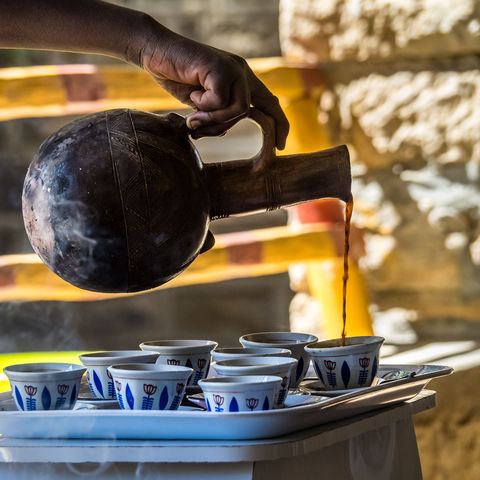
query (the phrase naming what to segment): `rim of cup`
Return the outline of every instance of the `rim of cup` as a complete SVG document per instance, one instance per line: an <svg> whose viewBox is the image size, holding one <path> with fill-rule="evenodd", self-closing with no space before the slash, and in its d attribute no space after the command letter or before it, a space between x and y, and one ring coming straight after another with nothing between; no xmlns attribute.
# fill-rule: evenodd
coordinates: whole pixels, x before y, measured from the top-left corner
<svg viewBox="0 0 480 480"><path fill-rule="evenodd" d="M240 337L240 343L245 344L244 342L254 343L260 346L275 346L290 348L287 346L304 345L317 342L319 338L312 334L297 332L290 332L286 331L282 332L278 331L276 332L259 332L246 334Z"/></svg>
<svg viewBox="0 0 480 480"><path fill-rule="evenodd" d="M75 377L81 377L86 370L82 365L68 363L46 362L41 362L39 363L34 362L30 363L18 364L8 366L3 368L3 371L8 378L14 381L17 380L27 380L46 381L52 379L52 377L56 380L77 378Z"/></svg>
<svg viewBox="0 0 480 480"><path fill-rule="evenodd" d="M134 380L136 379L140 380L145 379L151 380L156 378L167 379L173 378L179 374L184 375L193 373L193 369L188 367L169 365L147 364L136 363L130 364L118 364L108 367L108 371L114 376L123 376L126 378Z"/></svg>
<svg viewBox="0 0 480 480"><path fill-rule="evenodd" d="M327 352L333 355L336 351L343 352L347 349L352 350L360 349L364 347L369 347L382 344L385 340L384 337L378 336L357 336L355 337L347 337L345 340L345 345L342 345L342 339L340 338L324 340L316 342L305 347L305 350L310 353L320 353Z"/></svg>
<svg viewBox="0 0 480 480"><path fill-rule="evenodd" d="M230 392L238 391L239 386L244 387L247 389L253 387L269 387L278 383L281 383L282 379L281 377L272 375L238 375L240 376L224 377L211 377L201 380L198 382L202 389L211 391L220 388Z"/></svg>
<svg viewBox="0 0 480 480"><path fill-rule="evenodd" d="M166 352L172 353L184 351L186 349L191 351L200 350L204 351L213 350L218 344L217 342L210 340L206 340L177 339L173 340L156 340L143 342L138 346L144 351L154 351L158 352L160 348Z"/></svg>
<svg viewBox="0 0 480 480"><path fill-rule="evenodd" d="M291 355L291 351L285 348L253 347L224 347L220 348L213 350L212 354L218 353L222 355L244 355L245 357L250 356L287 356Z"/></svg>
<svg viewBox="0 0 480 480"><path fill-rule="evenodd" d="M112 365L112 362L118 363L119 361L125 363L136 362L137 359L146 362L150 359L154 363L159 356L153 352L148 352L140 350L113 350L111 351L101 351L82 354L78 357L85 366L108 366Z"/></svg>
<svg viewBox="0 0 480 480"><path fill-rule="evenodd" d="M248 357L217 361L213 366L217 365L221 367L226 367L227 369L230 367L246 367L279 366L292 366L298 363L296 359L289 357L274 357L250 356Z"/></svg>

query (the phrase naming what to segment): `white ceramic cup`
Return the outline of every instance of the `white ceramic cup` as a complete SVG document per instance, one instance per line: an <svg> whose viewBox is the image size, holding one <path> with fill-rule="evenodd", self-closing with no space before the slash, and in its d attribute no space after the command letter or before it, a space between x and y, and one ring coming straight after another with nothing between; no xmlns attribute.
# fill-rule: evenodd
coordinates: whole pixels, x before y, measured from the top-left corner
<svg viewBox="0 0 480 480"><path fill-rule="evenodd" d="M114 364L127 363L155 363L157 356L151 352L145 352L141 350L121 350L119 351L108 351L89 353L83 354L79 356L80 361L87 367L87 373L86 375L89 387L94 397L100 399L116 399L114 384L109 372L108 367Z"/></svg>
<svg viewBox="0 0 480 480"><path fill-rule="evenodd" d="M145 351L158 353L156 364L184 366L194 369L194 373L189 380L188 386L196 386L199 380L207 377L210 365L211 357L211 351L218 345L216 342L208 340L159 340L140 343L140 348Z"/></svg>
<svg viewBox="0 0 480 480"><path fill-rule="evenodd" d="M384 341L384 337L372 336L346 337L346 345L342 347L342 339L336 339L321 341L305 347L305 351L309 354L318 377L326 390L340 390L367 387L371 385L375 377L379 363L379 351Z"/></svg>
<svg viewBox="0 0 480 480"><path fill-rule="evenodd" d="M282 381L274 398L274 407L279 408L283 406L288 393L288 387L292 371L294 372L297 364L297 360L293 358L283 357L256 357L251 356L247 357L221 361L213 363L212 366L218 377L248 375L271 375L281 377Z"/></svg>
<svg viewBox="0 0 480 480"><path fill-rule="evenodd" d="M2 370L10 381L13 397L18 410L25 411L50 410L65 410L73 408L77 399L81 378L86 369L80 365L61 363L29 363L8 366Z"/></svg>
<svg viewBox="0 0 480 480"><path fill-rule="evenodd" d="M303 379L309 367L309 358L307 353L305 352L304 347L319 340L316 336L310 334L294 332L260 332L243 335L239 340L244 347L286 348L292 352L292 357L298 360L296 370L291 376L289 388L295 388Z"/></svg>
<svg viewBox="0 0 480 480"><path fill-rule="evenodd" d="M260 347L256 348L233 347L231 348L217 348L211 352L212 357L214 361L221 361L254 356L281 357L291 357L291 350L280 348L264 348Z"/></svg>
<svg viewBox="0 0 480 480"><path fill-rule="evenodd" d="M188 379L194 371L190 368L185 367L151 364L135 364L114 365L108 368L115 384L118 402L121 408L127 410L177 410L183 398Z"/></svg>
<svg viewBox="0 0 480 480"><path fill-rule="evenodd" d="M220 413L269 410L273 408L275 395L282 381L282 377L261 375L248 376L218 377L211 377L198 382L203 391L208 410L214 412Z"/></svg>

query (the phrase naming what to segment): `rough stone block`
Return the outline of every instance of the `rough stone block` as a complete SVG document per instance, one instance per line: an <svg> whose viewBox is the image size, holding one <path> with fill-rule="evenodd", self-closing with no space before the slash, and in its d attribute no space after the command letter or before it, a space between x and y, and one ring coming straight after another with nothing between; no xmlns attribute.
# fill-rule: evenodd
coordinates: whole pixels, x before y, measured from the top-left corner
<svg viewBox="0 0 480 480"><path fill-rule="evenodd" d="M475 0L438 0L434 2L426 0L402 2L383 0L360 1L354 0L306 0L302 1L290 0L281 0L280 7L281 43L285 55L294 60L307 61L314 64L326 61L382 61L402 58L428 58L432 57L475 54L480 51L480 3Z"/></svg>

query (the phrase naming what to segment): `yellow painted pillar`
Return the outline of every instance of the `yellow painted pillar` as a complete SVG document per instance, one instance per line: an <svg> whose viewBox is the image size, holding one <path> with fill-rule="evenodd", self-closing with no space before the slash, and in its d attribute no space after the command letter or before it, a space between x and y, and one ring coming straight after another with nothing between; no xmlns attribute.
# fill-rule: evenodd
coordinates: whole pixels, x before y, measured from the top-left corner
<svg viewBox="0 0 480 480"><path fill-rule="evenodd" d="M307 262L307 276L310 293L319 303L320 309L323 315L323 322L319 328L327 338L339 338L342 332L343 290L343 258L338 254L330 259ZM318 122L317 117L317 102L312 96L306 96L301 98L283 102L282 106L290 122L290 132L285 153L305 153L331 147L330 141ZM368 307L367 291L364 280L355 262L349 261L349 280L347 286L347 335L352 336L373 334L372 322ZM336 249L339 253L343 251L343 245Z"/></svg>
<svg viewBox="0 0 480 480"><path fill-rule="evenodd" d="M319 301L321 310L324 316L324 322L322 330L326 338L337 338L341 335L343 324L342 314L343 296L342 286L343 272L343 258L332 258L331 260L317 261L307 263L307 277L311 295ZM349 262L349 279L347 285L346 320L346 332L348 336L373 335L372 323L368 308L368 298L365 283L358 267L354 262Z"/></svg>
<svg viewBox="0 0 480 480"><path fill-rule="evenodd" d="M299 99L281 103L290 123L290 132L287 141L285 152L286 154L305 153L326 149L332 147L325 132L321 127L317 120L317 106L315 101L310 97L304 97Z"/></svg>

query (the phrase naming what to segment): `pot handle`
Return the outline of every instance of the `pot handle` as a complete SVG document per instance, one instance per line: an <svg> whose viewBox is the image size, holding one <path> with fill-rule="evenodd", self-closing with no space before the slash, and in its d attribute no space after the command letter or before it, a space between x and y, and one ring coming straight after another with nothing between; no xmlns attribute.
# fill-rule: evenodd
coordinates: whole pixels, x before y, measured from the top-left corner
<svg viewBox="0 0 480 480"><path fill-rule="evenodd" d="M261 150L251 159L253 163L253 170L257 172L267 169L270 163L276 159L275 151L276 139L275 126L275 122L273 118L256 108L251 108L248 118L257 124L261 128L263 140Z"/></svg>

